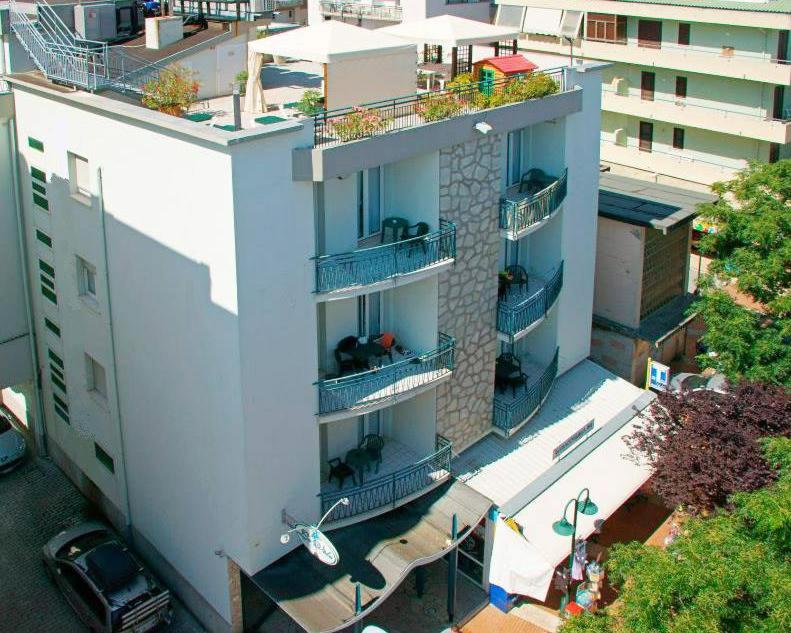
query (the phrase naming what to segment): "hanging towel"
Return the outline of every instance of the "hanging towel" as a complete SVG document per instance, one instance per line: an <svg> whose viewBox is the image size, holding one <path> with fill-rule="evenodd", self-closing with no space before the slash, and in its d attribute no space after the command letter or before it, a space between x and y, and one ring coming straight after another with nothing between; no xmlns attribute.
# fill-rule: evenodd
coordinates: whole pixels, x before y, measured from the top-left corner
<svg viewBox="0 0 791 633"><path fill-rule="evenodd" d="M489 580L490 584L499 587L507 593L525 595L540 601L545 600L553 576L554 568L544 559L536 548L502 519L498 517L496 524L492 549Z"/></svg>
<svg viewBox="0 0 791 633"><path fill-rule="evenodd" d="M584 572L587 559L587 551L586 542L579 538L575 546L572 568L572 580L579 581L584 579Z"/></svg>

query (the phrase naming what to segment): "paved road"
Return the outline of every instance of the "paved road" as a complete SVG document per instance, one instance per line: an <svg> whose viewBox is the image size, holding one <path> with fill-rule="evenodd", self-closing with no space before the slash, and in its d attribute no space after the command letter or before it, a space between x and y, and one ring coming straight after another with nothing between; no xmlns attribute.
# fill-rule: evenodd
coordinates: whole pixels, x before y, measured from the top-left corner
<svg viewBox="0 0 791 633"><path fill-rule="evenodd" d="M40 556L41 547L56 533L74 525L87 518L100 518L94 508L53 463L42 459L31 459L16 471L0 477L0 632L19 633L80 633L87 631L60 593L47 577ZM167 633L203 633L203 629L180 604L174 604L175 617Z"/></svg>

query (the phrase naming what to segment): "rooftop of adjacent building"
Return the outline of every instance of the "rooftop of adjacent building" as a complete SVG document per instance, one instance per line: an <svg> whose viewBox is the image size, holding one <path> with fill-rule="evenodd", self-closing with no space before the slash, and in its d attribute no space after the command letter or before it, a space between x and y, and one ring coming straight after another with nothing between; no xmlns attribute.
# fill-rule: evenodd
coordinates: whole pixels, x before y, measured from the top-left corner
<svg viewBox="0 0 791 633"><path fill-rule="evenodd" d="M715 9L765 12L786 14L791 13L791 0L678 0L611 0L617 2L637 4L652 4Z"/></svg>

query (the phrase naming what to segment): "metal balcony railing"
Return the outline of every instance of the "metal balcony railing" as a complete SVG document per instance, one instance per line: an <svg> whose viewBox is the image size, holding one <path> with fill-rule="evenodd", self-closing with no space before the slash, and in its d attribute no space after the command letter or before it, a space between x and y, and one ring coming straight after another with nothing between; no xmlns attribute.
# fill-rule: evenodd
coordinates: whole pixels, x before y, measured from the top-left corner
<svg viewBox="0 0 791 633"><path fill-rule="evenodd" d="M497 325L498 331L511 336L516 335L544 317L549 309L553 306L558 297L563 284L563 261L558 268L541 288L528 297L518 302L510 302L506 299L498 300Z"/></svg>
<svg viewBox="0 0 791 633"><path fill-rule="evenodd" d="M321 147L384 135L390 133L501 106L548 96L573 89L567 86L565 69L559 69L536 71L526 76L518 75L490 81L471 82L443 90L420 93L323 112L314 115L314 147ZM528 86L538 84L541 76L545 76L552 80L534 91Z"/></svg>
<svg viewBox="0 0 791 633"><path fill-rule="evenodd" d="M438 483L450 477L452 445L450 441L437 434L435 452L416 463L384 476L369 481L355 488L320 494L322 516L340 499L346 497L349 501L349 505L339 505L325 521L330 522L343 520L385 508L392 509L398 506L402 501L410 499L423 490L427 491Z"/></svg>
<svg viewBox="0 0 791 633"><path fill-rule="evenodd" d="M496 394L494 401L493 425L508 435L516 428L535 414L550 392L557 374L558 362L558 349L556 349L552 360L536 381L529 384L526 390L513 399L499 398Z"/></svg>
<svg viewBox="0 0 791 633"><path fill-rule="evenodd" d="M315 258L316 274L316 292L328 292L368 285L416 272L444 261L452 260L456 254L456 228L453 223L440 219L440 229L423 236L340 254L320 256Z"/></svg>
<svg viewBox="0 0 791 633"><path fill-rule="evenodd" d="M506 197L500 200L500 228L507 231L512 239L516 239L519 233L547 219L556 212L566 197L567 191L567 170L564 170L563 174L556 180L544 189L531 196L520 199L510 199Z"/></svg>
<svg viewBox="0 0 791 633"><path fill-rule="evenodd" d="M402 18L402 10L401 6L381 3L361 2L352 0L346 1L329 1L325 0L320 3L322 14L326 16L333 16L355 18L365 18L373 20L400 22Z"/></svg>
<svg viewBox="0 0 791 633"><path fill-rule="evenodd" d="M371 370L336 378L325 379L318 381L319 399L319 413L323 414L375 405L394 398L399 395L429 384L447 375L453 370L455 342L453 337L441 332L438 335L438 347Z"/></svg>

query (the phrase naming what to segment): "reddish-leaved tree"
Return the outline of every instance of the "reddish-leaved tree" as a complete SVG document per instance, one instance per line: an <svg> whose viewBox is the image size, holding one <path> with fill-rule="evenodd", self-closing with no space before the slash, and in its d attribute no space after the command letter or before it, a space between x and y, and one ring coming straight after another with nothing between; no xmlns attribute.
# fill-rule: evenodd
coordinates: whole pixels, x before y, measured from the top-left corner
<svg viewBox="0 0 791 633"><path fill-rule="evenodd" d="M682 506L691 513L705 512L727 505L729 496L735 492L756 490L773 480L775 471L765 462L758 440L763 437L780 435L791 436L791 394L782 387L746 382L734 387L726 394L705 390L677 394L663 393L651 407L641 424L627 440L637 459L646 459L655 470L651 485L655 493L671 507Z"/></svg>

